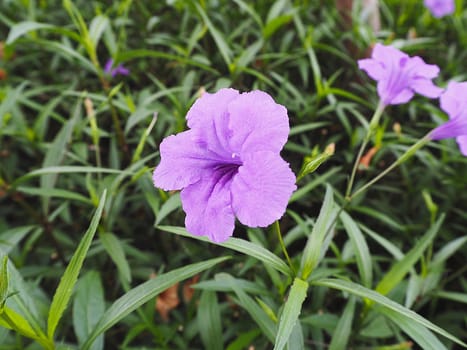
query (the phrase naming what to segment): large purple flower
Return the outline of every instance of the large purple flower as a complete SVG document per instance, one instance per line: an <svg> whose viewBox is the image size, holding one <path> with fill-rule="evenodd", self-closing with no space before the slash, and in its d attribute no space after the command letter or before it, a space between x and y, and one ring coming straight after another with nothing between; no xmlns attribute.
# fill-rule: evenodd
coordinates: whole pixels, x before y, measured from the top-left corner
<svg viewBox="0 0 467 350"><path fill-rule="evenodd" d="M442 89L434 85L432 81L439 74L439 68L435 65L426 64L419 56L411 57L392 46L385 46L379 43L374 46L371 58L358 61L359 68L365 71L373 79L377 81L377 90L382 103L385 105L406 103L413 97L415 92L430 98L436 98L441 94Z"/></svg>
<svg viewBox="0 0 467 350"><path fill-rule="evenodd" d="M467 156L467 82L450 82L445 92L441 95L440 102L441 107L448 115L450 119L445 123L439 126L430 133L430 137L432 140L436 140L448 138L456 138L458 144L461 152L463 155Z"/></svg>
<svg viewBox="0 0 467 350"><path fill-rule="evenodd" d="M430 10L434 17L440 18L441 17L451 14L455 11L455 1L453 0L424 0L424 5Z"/></svg>
<svg viewBox="0 0 467 350"><path fill-rule="evenodd" d="M207 235L212 241L219 242L226 240L232 235L236 216L242 224L252 227L266 227L283 215L292 192L296 189L295 177L288 164L280 157L280 152L287 140L289 129L288 117L286 108L278 104L265 92L255 91L240 94L236 89L222 89L213 94L206 93L193 104L186 117L189 130L166 138L160 145L161 161L154 171L153 178L155 186L167 190L181 190L181 197L183 208L186 214L185 224L188 231L196 235Z"/></svg>

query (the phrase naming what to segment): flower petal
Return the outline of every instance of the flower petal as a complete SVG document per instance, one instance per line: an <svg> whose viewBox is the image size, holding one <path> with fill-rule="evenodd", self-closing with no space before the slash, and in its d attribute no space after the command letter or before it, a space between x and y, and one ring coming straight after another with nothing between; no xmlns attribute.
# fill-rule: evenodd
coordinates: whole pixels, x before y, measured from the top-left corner
<svg viewBox="0 0 467 350"><path fill-rule="evenodd" d="M385 75L385 71L383 66L377 61L373 59L360 59L362 60L358 60L358 65L359 69L364 70L372 79L377 80L383 79Z"/></svg>
<svg viewBox="0 0 467 350"><path fill-rule="evenodd" d="M430 134L430 139L437 140L462 136L467 136L467 114L463 115L460 115L452 119L451 119L432 130Z"/></svg>
<svg viewBox="0 0 467 350"><path fill-rule="evenodd" d="M448 114L450 118L453 118L467 109L467 82L450 82L447 87L445 91L440 98L440 104L442 109Z"/></svg>
<svg viewBox="0 0 467 350"><path fill-rule="evenodd" d="M228 103L239 96L239 91L230 88L220 89L220 90L213 94L205 92L201 97L197 99L188 112L186 116L187 122L189 128L195 128L199 127L203 129L206 124L211 124L213 120L222 117L226 112Z"/></svg>
<svg viewBox="0 0 467 350"><path fill-rule="evenodd" d="M232 196L232 206L235 213L240 222L251 227L264 227L269 225L280 218L284 213L290 197L292 193L296 188L295 183L296 179L288 164L278 154L271 152L258 152L245 155L243 161L243 165L239 167L238 172L234 177L231 188Z"/></svg>
<svg viewBox="0 0 467 350"><path fill-rule="evenodd" d="M181 191L181 197L183 208L186 214L185 224L187 231L195 235L201 236L206 235L211 240L215 242L221 242L227 240L233 233L235 222L235 217L231 205L231 199L230 186L232 182L232 178L219 176L219 174L212 173L195 183L188 186Z"/></svg>
<svg viewBox="0 0 467 350"><path fill-rule="evenodd" d="M457 137L456 141L457 141L459 148L461 152L464 156L467 156L467 135L465 136L461 136Z"/></svg>
<svg viewBox="0 0 467 350"><path fill-rule="evenodd" d="M189 130L178 134L169 136L163 140L160 146L161 162L156 168L153 174L153 181L155 186L167 190L178 190L199 180L204 172L215 164L217 155L208 150L205 145L192 130Z"/></svg>
<svg viewBox="0 0 467 350"><path fill-rule="evenodd" d="M289 119L287 115L287 109L283 106L277 103L266 93L262 91L256 90L250 92L244 93L230 103L228 107L229 117L229 127L233 132L232 137L229 141L232 149L237 152L269 151L279 153L286 142L289 134Z"/></svg>
<svg viewBox="0 0 467 350"><path fill-rule="evenodd" d="M383 100L384 104L391 104L391 105L407 103L414 95L414 93L411 89L405 88L399 91L400 90L393 89L393 91L388 87L386 81L380 81L377 85L377 90L379 95ZM393 94L398 93L395 95Z"/></svg>
<svg viewBox="0 0 467 350"><path fill-rule="evenodd" d="M442 93L443 89L435 85L434 84L431 80L423 78L419 78L421 79L413 79L411 82L410 87L416 92L421 95L431 98L435 98L439 97Z"/></svg>

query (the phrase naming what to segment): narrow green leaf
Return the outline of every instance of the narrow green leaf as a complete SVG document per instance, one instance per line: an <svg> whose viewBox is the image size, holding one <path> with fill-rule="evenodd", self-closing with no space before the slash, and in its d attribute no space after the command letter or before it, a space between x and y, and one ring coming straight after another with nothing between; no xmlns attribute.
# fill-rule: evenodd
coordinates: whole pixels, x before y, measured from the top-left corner
<svg viewBox="0 0 467 350"><path fill-rule="evenodd" d="M122 246L120 241L114 234L110 233L103 233L98 236L101 242L107 252L109 256L115 264L122 278L127 282L131 282L131 271Z"/></svg>
<svg viewBox="0 0 467 350"><path fill-rule="evenodd" d="M76 287L76 291L73 302L73 328L80 344L84 343L104 313L105 309L105 305L104 292L100 276L97 271L90 271L78 280ZM90 350L102 350L104 347L104 338L102 334L96 340Z"/></svg>
<svg viewBox="0 0 467 350"><path fill-rule="evenodd" d="M62 277L56 290L49 311L47 326L47 334L49 339L53 339L54 333L59 322L67 306L88 250L90 246L98 226L104 207L106 195L106 191L104 191L100 199L99 205L92 219L89 227L74 254Z"/></svg>
<svg viewBox="0 0 467 350"><path fill-rule="evenodd" d="M275 324L272 320L261 307L238 286L235 278L226 273L220 273L216 275L216 280L222 280L232 288L239 299L239 303L245 311L247 311L262 331L263 334L272 342L274 341L276 330Z"/></svg>
<svg viewBox="0 0 467 350"><path fill-rule="evenodd" d="M207 27L217 46L227 66L230 70L232 64L231 57L232 56L231 51L227 44L225 39L222 34L212 23L206 13L202 7L198 2L194 2L194 4L203 21Z"/></svg>
<svg viewBox="0 0 467 350"><path fill-rule="evenodd" d="M303 253L301 261L300 269L298 274L302 279L306 280L318 263L323 253L323 244L326 234L328 234L335 223L338 211L335 207L333 197L333 192L331 187L327 184L325 197L318 217L310 235L309 236L305 247Z"/></svg>
<svg viewBox="0 0 467 350"><path fill-rule="evenodd" d="M158 294L164 291L171 286L179 282L210 268L219 263L228 259L228 257L223 257L212 259L202 262L193 264L180 268L171 271L158 276L156 278L149 280L138 286L130 290L114 302L101 318L81 348L83 350L89 350L92 344L96 338L117 323L126 316L148 301L155 298Z"/></svg>
<svg viewBox="0 0 467 350"><path fill-rule="evenodd" d="M46 349L54 349L53 343L47 339L44 335L37 334L31 326L27 320L14 310L5 306L0 316L0 326L16 331L24 336L37 341L40 344Z"/></svg>
<svg viewBox="0 0 467 350"><path fill-rule="evenodd" d="M441 298L450 300L462 303L467 304L467 293L454 292L444 291L441 291L434 293L434 296Z"/></svg>
<svg viewBox="0 0 467 350"><path fill-rule="evenodd" d="M62 189L40 188L21 186L20 185L17 189L18 192L20 192L31 195L43 196L48 197L52 197L66 199L78 201L87 204L92 204L92 201L88 198L78 193Z"/></svg>
<svg viewBox="0 0 467 350"><path fill-rule="evenodd" d="M391 291L394 287L398 285L408 272L412 269L414 265L420 258L425 250L433 240L444 220L445 216L441 215L437 221L411 250L399 261L395 263L389 271L378 284L375 290L379 293L385 295Z"/></svg>
<svg viewBox="0 0 467 350"><path fill-rule="evenodd" d="M305 350L305 341L301 324L300 322L296 322L294 328L293 326L292 332L287 343L287 350Z"/></svg>
<svg viewBox="0 0 467 350"><path fill-rule="evenodd" d="M278 329L275 340L274 350L282 350L287 343L294 327L298 320L304 300L305 300L308 288L308 283L298 278L295 278L291 288L282 313L279 320Z"/></svg>
<svg viewBox="0 0 467 350"><path fill-rule="evenodd" d="M168 215L175 210L181 207L180 193L175 193L177 194L172 195L161 207L156 217L155 225L157 225Z"/></svg>
<svg viewBox="0 0 467 350"><path fill-rule="evenodd" d="M329 350L344 350L348 348L347 345L352 327L352 322L354 317L355 309L355 297L351 297L348 302L333 334Z"/></svg>
<svg viewBox="0 0 467 350"><path fill-rule="evenodd" d="M23 21L25 22L20 22L14 25L11 29L9 33L6 41L6 45L8 45L12 43L20 37L24 35L29 32L41 29L49 29L54 28L54 26L49 24L30 21Z"/></svg>
<svg viewBox="0 0 467 350"><path fill-rule="evenodd" d="M287 264L277 256L263 247L245 240L230 237L225 243L219 243L211 242L208 238L200 236L196 236L189 234L183 227L167 226L157 226L157 228L163 231L174 233L182 236L191 238L217 245L234 250L259 260L276 270L285 274L286 275L291 276L292 272Z"/></svg>
<svg viewBox="0 0 467 350"><path fill-rule="evenodd" d="M89 37L94 47L95 49L103 33L109 25L109 19L106 17L102 15L97 15L91 22L89 28Z"/></svg>
<svg viewBox="0 0 467 350"><path fill-rule="evenodd" d="M8 294L9 283L8 268L7 266L8 262L8 256L4 256L3 259L2 263L0 267L0 313L4 311L3 310Z"/></svg>
<svg viewBox="0 0 467 350"><path fill-rule="evenodd" d="M24 226L18 227L4 231L0 235L0 254L8 255L12 248L13 248L36 226Z"/></svg>
<svg viewBox="0 0 467 350"><path fill-rule="evenodd" d="M349 236L356 259L362 283L366 288L371 288L372 284L372 264L370 252L368 246L364 237L361 231L357 225L354 221L345 211L340 214L340 218Z"/></svg>
<svg viewBox="0 0 467 350"><path fill-rule="evenodd" d="M413 311L404 307L381 294L375 291L371 290L353 282L336 279L324 279L312 282L313 285L322 286L344 291L357 296L368 299L393 311L406 317L412 321L417 323L453 341L467 348L467 344L462 341L441 328L432 323Z"/></svg>
<svg viewBox="0 0 467 350"><path fill-rule="evenodd" d="M422 349L427 350L446 350L446 347L441 343L437 337L424 326L403 315L392 310L384 307L378 310L380 312L390 319L397 327L412 338Z"/></svg>
<svg viewBox="0 0 467 350"><path fill-rule="evenodd" d="M200 298L197 314L197 321L202 341L206 350L223 350L222 324L218 302L216 293L211 291L203 291Z"/></svg>

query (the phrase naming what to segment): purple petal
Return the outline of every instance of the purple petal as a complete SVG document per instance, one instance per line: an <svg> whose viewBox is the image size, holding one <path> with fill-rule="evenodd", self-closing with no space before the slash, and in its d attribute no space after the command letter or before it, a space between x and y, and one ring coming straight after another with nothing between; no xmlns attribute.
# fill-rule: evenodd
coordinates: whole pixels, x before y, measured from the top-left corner
<svg viewBox="0 0 467 350"><path fill-rule="evenodd" d="M359 69L364 70L372 79L377 80L383 79L385 75L385 71L384 68L381 63L373 59L362 59L358 61L358 65Z"/></svg>
<svg viewBox="0 0 467 350"><path fill-rule="evenodd" d="M454 0L424 0L424 3L426 7L430 10L434 17L440 18L446 15L452 14L455 10L455 4Z"/></svg>
<svg viewBox="0 0 467 350"><path fill-rule="evenodd" d="M463 136L461 136L457 137L456 141L457 141L459 148L461 152L464 156L467 156L467 135Z"/></svg>
<svg viewBox="0 0 467 350"><path fill-rule="evenodd" d="M231 178L219 178L216 174L212 173L197 182L188 186L181 191L181 197L183 208L186 214L185 224L187 231L195 235L201 236L206 235L211 240L215 242L221 242L226 240L233 234L235 222L235 217L231 205L231 200L230 187L232 180Z"/></svg>
<svg viewBox="0 0 467 350"><path fill-rule="evenodd" d="M163 140L160 146L161 162L156 168L153 174L153 181L155 186L167 190L177 190L194 183L198 181L203 173L217 162L216 155L207 149L202 141L197 138L196 134L191 130L174 135L169 136Z"/></svg>
<svg viewBox="0 0 467 350"><path fill-rule="evenodd" d="M467 82L450 82L447 87L447 88L440 98L440 104L442 109L452 118L453 118L467 109Z"/></svg>
<svg viewBox="0 0 467 350"><path fill-rule="evenodd" d="M244 164L238 169L238 173L234 177L231 188L233 209L240 222L251 227L264 227L269 225L280 218L284 213L290 197L292 193L296 188L295 183L296 179L288 164L278 154L271 152L258 152L256 153L248 154L243 158Z"/></svg>
<svg viewBox="0 0 467 350"><path fill-rule="evenodd" d="M239 96L238 90L230 89L222 89L213 94L205 92L199 99L197 99L186 115L187 123L189 128L194 128L198 127L204 128L206 124L211 124L212 121L223 117L227 110L227 104Z"/></svg>
<svg viewBox="0 0 467 350"><path fill-rule="evenodd" d="M433 130L430 134L430 138L433 140L438 140L448 138L453 138L461 136L467 136L467 114L463 115L460 115L442 124Z"/></svg>
<svg viewBox="0 0 467 350"><path fill-rule="evenodd" d="M435 98L439 97L442 93L443 89L435 85L434 84L431 80L422 78L422 79L413 79L410 85L413 90L419 94L430 98Z"/></svg>
<svg viewBox="0 0 467 350"><path fill-rule="evenodd" d="M389 89L387 83L383 81L378 82L377 89L379 95L385 104L390 105L400 104L407 103L414 96L414 92L408 88L398 89Z"/></svg>
<svg viewBox="0 0 467 350"><path fill-rule="evenodd" d="M436 78L439 74L440 68L436 65L426 64L422 58L415 56L416 57L411 57L407 63L406 70L413 71L412 75L416 78L422 78L431 79Z"/></svg>
<svg viewBox="0 0 467 350"><path fill-rule="evenodd" d="M113 59L108 59L106 63L104 68L104 72L108 74L111 74L112 69L113 65Z"/></svg>
<svg viewBox="0 0 467 350"><path fill-rule="evenodd" d="M289 129L289 125L287 111L285 107L274 102L271 96L264 92L258 90L242 94L228 104L229 122L229 128L233 131L232 136L229 142L232 149L242 152L271 151L278 153L283 147L287 140Z"/></svg>
<svg viewBox="0 0 467 350"><path fill-rule="evenodd" d="M127 75L131 72L121 64L119 66L112 71L112 77L113 77L119 74L122 75Z"/></svg>

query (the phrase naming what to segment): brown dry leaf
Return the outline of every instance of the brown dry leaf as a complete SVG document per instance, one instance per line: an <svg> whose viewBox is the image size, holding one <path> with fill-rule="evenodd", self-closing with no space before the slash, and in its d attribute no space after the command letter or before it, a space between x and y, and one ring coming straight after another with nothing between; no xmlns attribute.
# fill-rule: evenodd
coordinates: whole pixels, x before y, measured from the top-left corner
<svg viewBox="0 0 467 350"><path fill-rule="evenodd" d="M189 303L193 297L193 295L195 291L192 287L192 285L196 284L199 280L200 276L199 274L197 275L196 275L186 282L183 286L183 299L185 303Z"/></svg>
<svg viewBox="0 0 467 350"><path fill-rule="evenodd" d="M4 42L2 41L0 41L0 59L3 59L4 55Z"/></svg>
<svg viewBox="0 0 467 350"><path fill-rule="evenodd" d="M7 72L3 69L0 68L0 80L5 80L7 77Z"/></svg>
<svg viewBox="0 0 467 350"><path fill-rule="evenodd" d="M359 163L359 167L364 169L368 169L369 167L369 165L373 157L377 152L379 148L375 146L368 150L366 154L362 157Z"/></svg>
<svg viewBox="0 0 467 350"><path fill-rule="evenodd" d="M170 287L163 292L157 297L155 307L161 316L163 320L167 322L169 319L169 315L170 311L177 307L180 302L178 295L178 289L179 283L177 283Z"/></svg>

